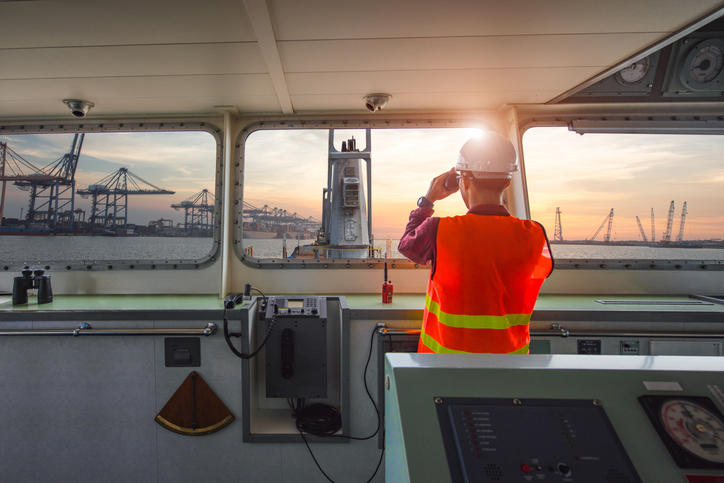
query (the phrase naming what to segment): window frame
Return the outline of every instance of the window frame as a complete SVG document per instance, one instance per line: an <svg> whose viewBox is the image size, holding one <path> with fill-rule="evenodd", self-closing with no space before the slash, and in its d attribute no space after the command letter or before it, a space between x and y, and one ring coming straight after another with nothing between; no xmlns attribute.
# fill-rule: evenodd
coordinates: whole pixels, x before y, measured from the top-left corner
<svg viewBox="0 0 724 483"><path fill-rule="evenodd" d="M246 255L243 249L243 234L242 211L238 207L243 206L244 170L244 149L248 137L256 131L265 130L322 129L404 129L469 128L473 125L491 126L493 123L488 120L477 117L465 118L442 118L438 119L428 118L400 117L402 118L370 119L342 119L274 120L256 121L245 125L237 137L234 146L234 162L236 182L234 188L233 241L232 243L236 257L246 266L259 269L379 269L385 266L385 258L335 259L322 259L306 260L302 259L262 258ZM395 269L429 269L429 265L416 263L403 258L387 259L388 267ZM375 179L372 174L370 184ZM374 173L374 164L371 169Z"/></svg>
<svg viewBox="0 0 724 483"><path fill-rule="evenodd" d="M196 259L125 259L121 260L105 259L78 261L47 260L33 264L42 266L45 270L64 271L156 270L182 270L206 268L214 263L219 256L222 226L223 168L223 148L222 129L211 121L197 120L155 121L138 120L105 122L101 121L33 123L13 124L0 124L0 134L6 135L76 133L95 133L168 132L201 131L209 133L216 143L216 150L214 166L215 179L214 184L214 196L215 200L211 250L206 256ZM12 262L0 265L0 272L17 271L28 267L21 263Z"/></svg>
<svg viewBox="0 0 724 483"><path fill-rule="evenodd" d="M659 113L653 114L628 114L580 115L543 114L535 115L519 124L519 137L521 149L520 164L525 186L526 200L526 212L530 218L530 198L525 171L525 153L523 136L529 129L537 127L567 127L570 131L579 133L592 132L630 134L679 134L724 135L724 116L709 114L696 115L666 114ZM724 271L724 260L639 259L609 258L555 258L555 270L596 270L693 271L703 272L710 271Z"/></svg>

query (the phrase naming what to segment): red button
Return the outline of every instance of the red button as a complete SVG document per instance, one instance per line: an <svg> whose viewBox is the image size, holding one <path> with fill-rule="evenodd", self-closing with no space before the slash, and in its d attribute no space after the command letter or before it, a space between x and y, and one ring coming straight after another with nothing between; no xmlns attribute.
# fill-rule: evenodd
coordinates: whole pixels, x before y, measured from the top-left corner
<svg viewBox="0 0 724 483"><path fill-rule="evenodd" d="M521 465L521 469L524 473L528 473L532 470L530 466L526 464L522 464L524 465Z"/></svg>

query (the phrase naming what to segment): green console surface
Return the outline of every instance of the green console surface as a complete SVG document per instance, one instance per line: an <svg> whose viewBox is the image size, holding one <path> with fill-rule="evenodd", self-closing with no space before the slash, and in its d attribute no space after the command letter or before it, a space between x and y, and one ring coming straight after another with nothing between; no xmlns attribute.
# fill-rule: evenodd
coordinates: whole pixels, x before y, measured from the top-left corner
<svg viewBox="0 0 724 483"><path fill-rule="evenodd" d="M542 355L517 356L512 355L386 354L385 374L386 482L451 482L450 464L458 465L465 451L477 451L483 469L495 469L493 481L545 481L582 482L585 466L605 463L611 446L602 442L618 440L642 481L653 483L686 482L685 475L702 474L724 476L724 463L707 468L679 468L639 401L640 396L662 396L677 399L702 400L706 398L719 413L724 412L724 359L712 357ZM538 400L562 408L558 416L568 443L555 446L554 442L561 434L540 434L538 450L527 453L523 448L535 446L531 440L536 428L518 424L514 431L504 430L506 422L485 412L477 412L479 418L487 418L477 425L474 412L466 432L478 433L473 442L464 434L452 443L441 429L437 407L446 401L460 398L474 398L506 400L521 408L521 422L528 404L535 406ZM603 409L615 435L585 434L585 421L577 425L574 412L565 408L577 401L587 402ZM702 420L688 431L693 431L691 439L707 444L712 461L724 458L724 441L712 439L724 433L724 425ZM632 481L622 478L625 468L609 466L597 481ZM603 444L589 454L577 454L577 447L590 448L597 438ZM519 445L505 445L517 439ZM576 444L575 437L586 439ZM561 466L571 472L567 477Z"/></svg>
<svg viewBox="0 0 724 483"><path fill-rule="evenodd" d="M46 304L37 304L35 296L29 296L29 304L13 306L11 295L0 295L0 311L8 310L23 311L69 311L102 310L204 310L223 309L223 301L214 295L61 295L55 296L53 302Z"/></svg>
<svg viewBox="0 0 724 483"><path fill-rule="evenodd" d="M724 305L698 300L685 296L622 296L572 295L541 295L537 301L532 320L549 318L564 319L580 314L598 314L603 317L619 314L632 314L636 317L651 313L658 313L665 317L676 317L680 315L697 314L708 319L717 318L724 312ZM13 306L10 294L0 295L0 314L6 319L13 314L72 312L133 311L153 312L158 311L219 311L223 309L223 301L216 295L181 294L175 295L56 295L52 303L37 305L35 296L29 296L29 304ZM419 320L425 304L425 294L395 294L392 303L383 305L380 294L342 294L353 313L353 318L408 319Z"/></svg>

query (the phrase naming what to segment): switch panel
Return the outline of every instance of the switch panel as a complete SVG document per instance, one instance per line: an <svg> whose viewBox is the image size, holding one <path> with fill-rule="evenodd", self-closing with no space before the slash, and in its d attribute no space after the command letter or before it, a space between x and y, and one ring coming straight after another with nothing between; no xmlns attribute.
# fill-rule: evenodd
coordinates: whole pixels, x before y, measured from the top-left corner
<svg viewBox="0 0 724 483"><path fill-rule="evenodd" d="M637 340L621 340L619 344L620 350L620 355L640 355L640 342Z"/></svg>
<svg viewBox="0 0 724 483"><path fill-rule="evenodd" d="M591 400L567 399L509 399L487 398L456 398L437 397L434 399L452 482L492 481L602 482L637 482L641 481L599 401Z"/></svg>
<svg viewBox="0 0 724 483"><path fill-rule="evenodd" d="M197 337L169 337L164 339L165 349L165 367L200 367L201 363L200 354L200 339Z"/></svg>
<svg viewBox="0 0 724 483"><path fill-rule="evenodd" d="M592 354L601 355L601 339L579 339L577 342L577 354Z"/></svg>

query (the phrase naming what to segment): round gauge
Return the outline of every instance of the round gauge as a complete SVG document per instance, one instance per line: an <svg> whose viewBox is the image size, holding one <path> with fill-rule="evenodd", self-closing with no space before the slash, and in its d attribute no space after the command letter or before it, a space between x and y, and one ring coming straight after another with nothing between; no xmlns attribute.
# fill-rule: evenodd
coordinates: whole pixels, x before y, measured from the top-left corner
<svg viewBox="0 0 724 483"><path fill-rule="evenodd" d="M718 39L711 39L699 43L694 48L687 56L681 70L681 77L685 84L691 88L697 90L707 90L720 89L714 86L720 82L719 78L724 66L724 42Z"/></svg>
<svg viewBox="0 0 724 483"><path fill-rule="evenodd" d="M663 427L670 437L682 448L694 455L707 461L715 463L724 463L724 422L706 408L694 402L687 400L674 399L666 401L661 407L660 412Z"/></svg>
<svg viewBox="0 0 724 483"><path fill-rule="evenodd" d="M650 57L646 57L636 62L635 62L619 71L617 77L624 83L629 84L641 81L647 74L650 68Z"/></svg>
<svg viewBox="0 0 724 483"><path fill-rule="evenodd" d="M724 53L718 46L710 45L697 50L696 54L689 66L691 78L699 82L704 83L709 82L714 79L721 70L724 63Z"/></svg>

